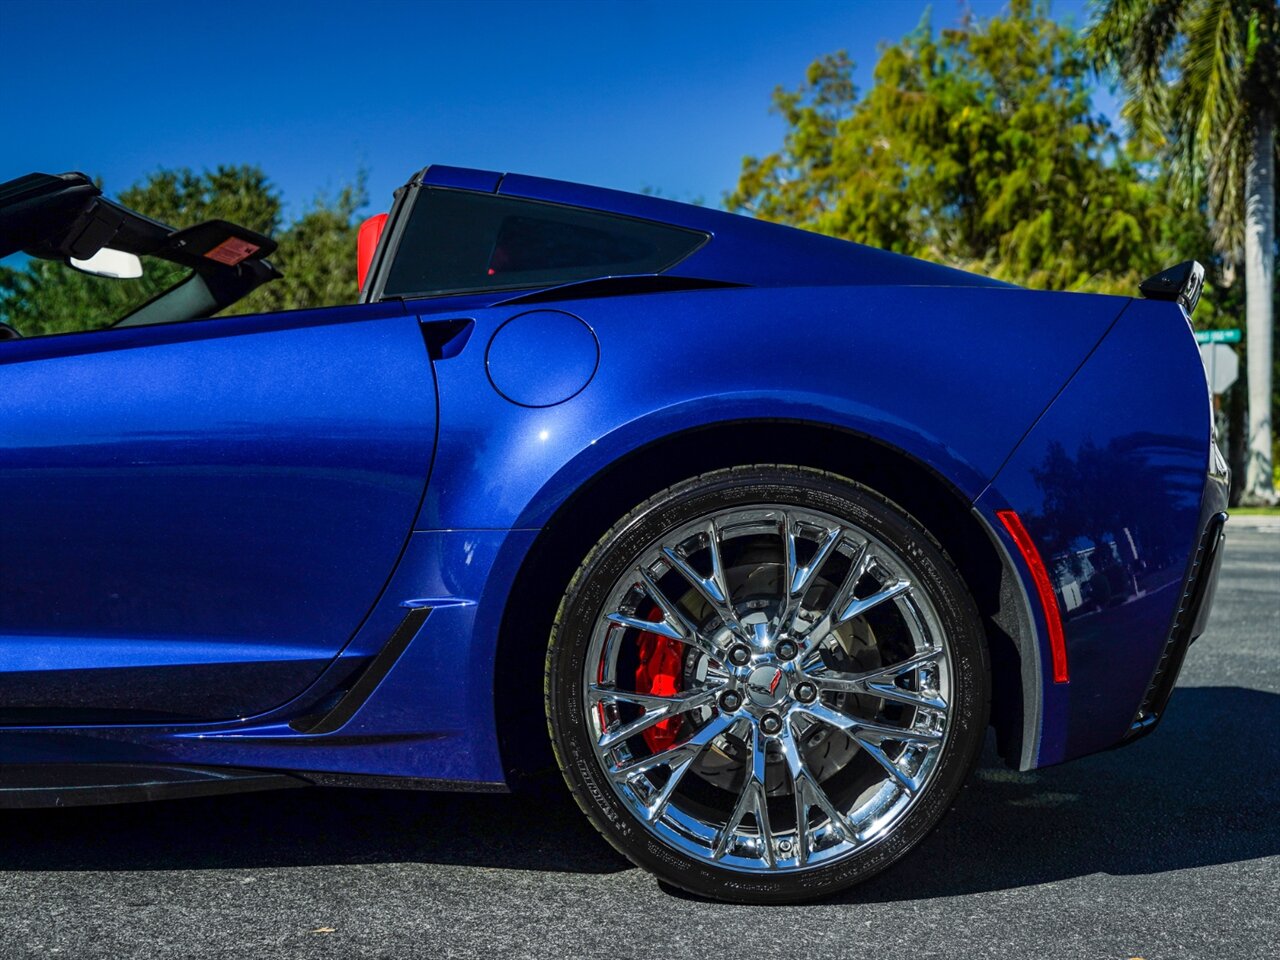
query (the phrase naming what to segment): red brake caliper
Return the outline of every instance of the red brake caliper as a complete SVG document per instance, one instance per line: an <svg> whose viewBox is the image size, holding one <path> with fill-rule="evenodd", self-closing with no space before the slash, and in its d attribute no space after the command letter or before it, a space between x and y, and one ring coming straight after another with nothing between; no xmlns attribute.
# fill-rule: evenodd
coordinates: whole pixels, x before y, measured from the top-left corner
<svg viewBox="0 0 1280 960"><path fill-rule="evenodd" d="M678 641L649 632L641 632L637 639L639 662L636 671L635 691L660 696L673 696L680 691L683 666L683 645ZM683 717L677 716L659 722L641 733L650 750L657 753L675 744ZM662 611L655 608L647 618L656 623L663 619Z"/></svg>

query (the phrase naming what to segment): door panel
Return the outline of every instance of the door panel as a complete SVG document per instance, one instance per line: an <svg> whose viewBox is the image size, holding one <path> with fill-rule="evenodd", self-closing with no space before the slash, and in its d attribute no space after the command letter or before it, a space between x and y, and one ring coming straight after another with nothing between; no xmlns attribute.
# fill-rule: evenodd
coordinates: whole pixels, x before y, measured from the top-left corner
<svg viewBox="0 0 1280 960"><path fill-rule="evenodd" d="M265 711L300 693L337 654L370 609L395 565L421 500L435 437L435 381L416 319L377 306L363 306L0 343L0 722L27 723L227 718Z"/></svg>

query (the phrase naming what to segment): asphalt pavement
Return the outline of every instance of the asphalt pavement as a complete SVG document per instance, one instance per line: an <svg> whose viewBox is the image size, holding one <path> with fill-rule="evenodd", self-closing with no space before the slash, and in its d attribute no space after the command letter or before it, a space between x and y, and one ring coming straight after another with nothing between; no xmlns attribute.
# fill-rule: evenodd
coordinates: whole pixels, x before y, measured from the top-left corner
<svg viewBox="0 0 1280 960"><path fill-rule="evenodd" d="M1280 525L1240 519L1230 524L1224 574L1208 633L1193 647L1166 719L1153 735L1128 748L1026 775L1005 770L990 752L944 823L904 863L833 901L796 907L754 908L705 903L668 890L612 852L558 790L530 798L315 789L111 808L0 812L0 958L39 957L599 957L1186 958L1280 957Z"/></svg>

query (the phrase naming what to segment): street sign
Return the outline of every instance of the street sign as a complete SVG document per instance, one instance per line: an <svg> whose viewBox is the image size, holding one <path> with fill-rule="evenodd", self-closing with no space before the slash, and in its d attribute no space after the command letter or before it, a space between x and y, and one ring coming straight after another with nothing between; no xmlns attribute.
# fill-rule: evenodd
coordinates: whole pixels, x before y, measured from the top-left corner
<svg viewBox="0 0 1280 960"><path fill-rule="evenodd" d="M1195 332L1196 341L1201 344L1224 343L1240 343L1242 338L1242 331L1238 329L1221 329L1217 330L1204 330Z"/></svg>
<svg viewBox="0 0 1280 960"><path fill-rule="evenodd" d="M1223 393L1237 380L1239 372L1239 360L1233 348L1222 343L1211 343L1200 346L1200 352L1206 371L1211 392L1215 395Z"/></svg>

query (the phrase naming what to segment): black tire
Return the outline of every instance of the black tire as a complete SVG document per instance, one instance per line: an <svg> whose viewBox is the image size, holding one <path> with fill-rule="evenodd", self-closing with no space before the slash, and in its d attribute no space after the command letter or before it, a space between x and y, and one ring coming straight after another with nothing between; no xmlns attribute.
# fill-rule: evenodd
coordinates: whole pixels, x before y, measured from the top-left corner
<svg viewBox="0 0 1280 960"><path fill-rule="evenodd" d="M673 885L700 896L742 903L786 903L823 897L863 881L893 864L926 836L953 802L977 760L988 723L990 691L988 659L979 617L963 582L938 544L915 520L882 496L845 478L808 468L778 465L755 465L712 471L661 491L628 513L591 550L569 583L550 636L545 678L546 711L557 763L576 801L603 836L625 857ZM937 614L948 649L952 701L940 757L924 787L890 832L830 863L790 872L762 873L729 869L696 857L659 838L619 797L601 766L588 722L583 677L591 639L611 590L654 542L707 513L771 503L822 512L862 529L893 549L924 591Z"/></svg>

